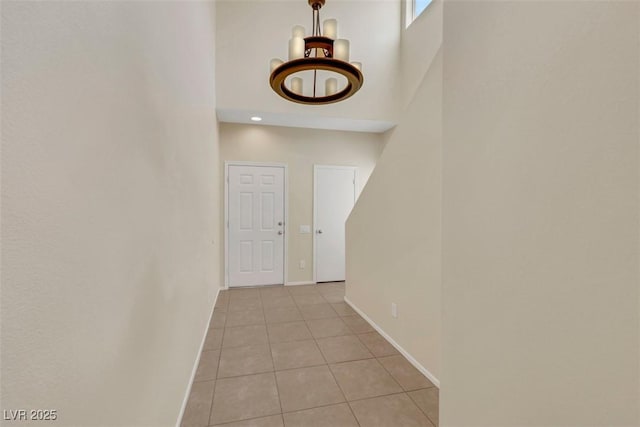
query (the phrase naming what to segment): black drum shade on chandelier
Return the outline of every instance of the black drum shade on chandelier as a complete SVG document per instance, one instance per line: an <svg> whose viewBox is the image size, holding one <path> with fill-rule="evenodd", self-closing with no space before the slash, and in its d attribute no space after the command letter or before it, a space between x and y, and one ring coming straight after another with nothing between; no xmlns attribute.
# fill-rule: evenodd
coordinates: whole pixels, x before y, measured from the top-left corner
<svg viewBox="0 0 640 427"><path fill-rule="evenodd" d="M292 37L289 41L288 62L276 58L271 60L270 84L273 90L282 97L295 103L320 105L334 103L347 99L353 95L362 87L364 79L361 62L349 62L350 42L345 39L338 39L338 27L336 19L328 19L324 21L321 30L320 19L320 9L325 5L325 0L307 0L313 11L312 35L305 36L305 28L299 25L294 26L292 30ZM295 75L303 72L313 72L312 88L305 91L303 78ZM319 71L323 74L332 73L336 75L324 79L324 84L318 85L320 78Z"/></svg>

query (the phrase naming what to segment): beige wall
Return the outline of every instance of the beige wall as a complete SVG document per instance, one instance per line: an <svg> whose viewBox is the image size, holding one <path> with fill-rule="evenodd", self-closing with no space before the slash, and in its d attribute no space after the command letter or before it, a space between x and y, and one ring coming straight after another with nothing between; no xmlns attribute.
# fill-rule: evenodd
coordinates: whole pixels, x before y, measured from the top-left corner
<svg viewBox="0 0 640 427"><path fill-rule="evenodd" d="M346 295L349 301L362 311L411 356L436 384L439 380L441 359L441 180L442 56L434 44L442 40L442 3L436 0L403 34L402 44L405 97L408 104L397 127L385 135L385 148L368 183L347 223L347 284ZM391 317L391 303L397 303L398 318ZM416 49L422 40L427 40L424 50Z"/></svg>
<svg viewBox="0 0 640 427"><path fill-rule="evenodd" d="M640 426L639 365L639 167L639 2L445 2L444 18L443 263L443 358L441 398L441 426Z"/></svg>
<svg viewBox="0 0 640 427"><path fill-rule="evenodd" d="M288 164L288 213L289 219L287 228L288 248L288 282L310 282L313 278L313 234L299 234L299 225L313 225L313 164L358 166L357 192L361 191L368 179L374 167L382 147L382 138L381 134L319 130L220 123L220 149L221 161L279 162ZM299 260L305 260L306 269L299 269Z"/></svg>
<svg viewBox="0 0 640 427"><path fill-rule="evenodd" d="M442 57L437 55L397 128L391 131L384 151L347 224L347 282L346 295L349 301L361 310L429 372L436 383L440 373L441 228L441 139ZM391 317L391 302L398 304L398 318Z"/></svg>
<svg viewBox="0 0 640 427"><path fill-rule="evenodd" d="M432 0L428 6L408 27L402 26L401 34L399 71L401 76L401 95L400 104L404 109L409 104L415 95L431 63L442 44L443 0ZM406 22L406 16L409 12L410 1L402 1L402 22Z"/></svg>
<svg viewBox="0 0 640 427"><path fill-rule="evenodd" d="M175 426L219 283L219 168L214 98L214 34L212 2L2 2L2 323L1 409L57 409L59 419L54 423L39 421L32 425L83 426Z"/></svg>

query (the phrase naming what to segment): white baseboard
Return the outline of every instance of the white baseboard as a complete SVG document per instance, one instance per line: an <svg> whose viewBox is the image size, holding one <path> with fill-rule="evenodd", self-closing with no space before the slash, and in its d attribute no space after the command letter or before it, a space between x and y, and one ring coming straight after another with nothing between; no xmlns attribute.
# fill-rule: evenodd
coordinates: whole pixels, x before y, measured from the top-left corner
<svg viewBox="0 0 640 427"><path fill-rule="evenodd" d="M345 296L344 301L363 318L394 347L417 369L431 381L436 387L440 388L440 381L410 354L394 340L378 325L356 306Z"/></svg>
<svg viewBox="0 0 640 427"><path fill-rule="evenodd" d="M217 299L222 288L218 288L214 300L208 321L207 322L205 330L192 371L190 379L187 388L186 392L177 420L176 427L180 427L181 422L183 417L191 390L195 377L204 345L211 322Z"/></svg>
<svg viewBox="0 0 640 427"><path fill-rule="evenodd" d="M286 281L285 286L292 286L305 285L316 284L316 282L312 281L298 281L296 282L287 282Z"/></svg>

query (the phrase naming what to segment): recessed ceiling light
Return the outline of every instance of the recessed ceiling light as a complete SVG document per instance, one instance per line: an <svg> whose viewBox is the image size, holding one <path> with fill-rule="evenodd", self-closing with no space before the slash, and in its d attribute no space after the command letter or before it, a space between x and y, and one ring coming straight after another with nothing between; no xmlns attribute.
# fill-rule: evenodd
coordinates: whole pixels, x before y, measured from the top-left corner
<svg viewBox="0 0 640 427"><path fill-rule="evenodd" d="M262 118L258 116L255 116L251 117L251 119L252 121L257 122L262 121Z"/></svg>

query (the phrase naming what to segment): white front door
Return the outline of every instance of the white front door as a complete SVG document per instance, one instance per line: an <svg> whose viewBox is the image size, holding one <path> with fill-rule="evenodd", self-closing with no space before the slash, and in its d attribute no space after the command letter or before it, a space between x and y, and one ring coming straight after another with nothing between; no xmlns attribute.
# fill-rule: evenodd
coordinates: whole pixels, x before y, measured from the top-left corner
<svg viewBox="0 0 640 427"><path fill-rule="evenodd" d="M354 205L356 193L355 188L356 168L352 167L326 166L314 166L314 225L315 231L314 240L315 282L340 281L345 281L345 223Z"/></svg>
<svg viewBox="0 0 640 427"><path fill-rule="evenodd" d="M227 209L228 229L228 251L227 255L228 283L230 287L280 284L284 284L284 167L262 166L250 166L228 165L228 205Z"/></svg>

